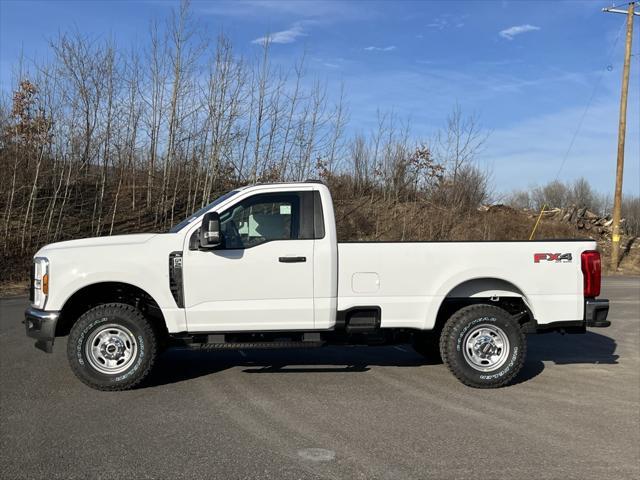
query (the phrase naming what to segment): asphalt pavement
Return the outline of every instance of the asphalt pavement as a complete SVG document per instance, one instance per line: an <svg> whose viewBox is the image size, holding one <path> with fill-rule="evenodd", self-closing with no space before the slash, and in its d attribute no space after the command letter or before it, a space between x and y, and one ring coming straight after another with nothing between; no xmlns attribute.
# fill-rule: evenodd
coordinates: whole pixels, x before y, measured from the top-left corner
<svg viewBox="0 0 640 480"><path fill-rule="evenodd" d="M604 280L603 295L612 301L610 329L595 329L584 335L530 335L527 363L514 385L495 390L476 390L463 386L441 365L429 365L408 346L384 347L333 347L307 350L206 352L170 351L164 354L146 387L117 393L93 391L75 378L65 359L66 339L58 339L50 356L34 348L21 323L26 298L0 299L0 478L107 478L206 478L239 479L249 478L424 479L472 478L485 479L640 479L640 278L618 277Z"/></svg>

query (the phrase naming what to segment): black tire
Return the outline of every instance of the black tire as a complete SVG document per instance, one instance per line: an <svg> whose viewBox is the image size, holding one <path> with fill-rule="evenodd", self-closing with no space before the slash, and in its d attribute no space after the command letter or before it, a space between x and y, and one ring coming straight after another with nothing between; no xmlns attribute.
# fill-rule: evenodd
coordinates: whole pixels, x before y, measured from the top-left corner
<svg viewBox="0 0 640 480"><path fill-rule="evenodd" d="M465 385L477 388L495 388L503 386L512 381L523 366L526 355L526 338L519 324L507 311L492 305L479 304L465 307L454 313L445 324L440 340L440 350L444 362L452 373Z"/></svg>
<svg viewBox="0 0 640 480"><path fill-rule="evenodd" d="M443 363L442 357L440 353L439 344L441 331L421 331L413 334L412 342L412 346L415 351L427 359L431 364L439 364Z"/></svg>
<svg viewBox="0 0 640 480"><path fill-rule="evenodd" d="M97 306L84 313L72 327L67 343L67 357L74 374L87 385L95 389L106 391L115 391L133 388L145 379L154 365L158 352L158 336L150 323L139 310L129 304L111 303Z"/></svg>

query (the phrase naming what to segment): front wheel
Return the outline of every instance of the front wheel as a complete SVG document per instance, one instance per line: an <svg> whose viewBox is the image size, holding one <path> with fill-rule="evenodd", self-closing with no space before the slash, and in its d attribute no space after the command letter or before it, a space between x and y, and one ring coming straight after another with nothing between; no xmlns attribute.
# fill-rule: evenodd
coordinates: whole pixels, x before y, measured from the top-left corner
<svg viewBox="0 0 640 480"><path fill-rule="evenodd" d="M506 311L496 306L480 304L465 307L459 310L446 322L440 340L440 349L443 360L451 372L464 384L476 388L494 388L504 386L513 380L523 366L526 354L526 339L518 322Z"/></svg>
<svg viewBox="0 0 640 480"><path fill-rule="evenodd" d="M87 385L98 390L124 390L136 386L148 375L156 359L158 338L149 321L133 306L117 303L111 303L97 306L83 314L73 326L70 333L67 346L67 354L70 365L76 376Z"/></svg>

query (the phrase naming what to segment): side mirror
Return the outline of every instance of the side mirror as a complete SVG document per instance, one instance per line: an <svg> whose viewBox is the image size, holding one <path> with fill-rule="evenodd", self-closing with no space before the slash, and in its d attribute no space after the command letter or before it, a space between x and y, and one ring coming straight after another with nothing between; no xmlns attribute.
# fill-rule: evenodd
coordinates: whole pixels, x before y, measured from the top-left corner
<svg viewBox="0 0 640 480"><path fill-rule="evenodd" d="M200 248L210 249L220 245L221 244L220 221L219 214L216 212L209 212L204 215L200 231Z"/></svg>

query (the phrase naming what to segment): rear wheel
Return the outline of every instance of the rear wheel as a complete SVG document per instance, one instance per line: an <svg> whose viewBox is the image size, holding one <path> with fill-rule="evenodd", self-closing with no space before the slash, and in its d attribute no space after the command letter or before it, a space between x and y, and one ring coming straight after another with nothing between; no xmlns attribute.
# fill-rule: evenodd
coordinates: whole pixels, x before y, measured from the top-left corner
<svg viewBox="0 0 640 480"><path fill-rule="evenodd" d="M506 311L496 306L479 304L468 306L459 310L446 322L440 341L440 350L444 362L452 373L464 384L476 388L494 388L504 386L514 379L524 364L526 353L526 339L518 322Z"/></svg>
<svg viewBox="0 0 640 480"><path fill-rule="evenodd" d="M83 314L72 328L68 339L67 354L70 365L76 376L90 387L101 390L124 390L136 386L147 376L154 364L158 349L158 338L149 321L133 306L117 303L97 306Z"/></svg>

